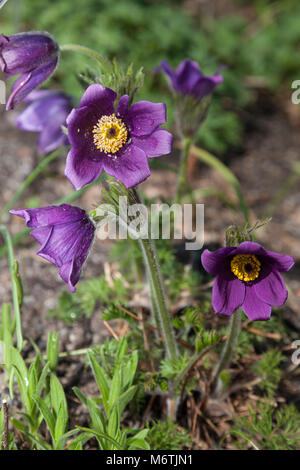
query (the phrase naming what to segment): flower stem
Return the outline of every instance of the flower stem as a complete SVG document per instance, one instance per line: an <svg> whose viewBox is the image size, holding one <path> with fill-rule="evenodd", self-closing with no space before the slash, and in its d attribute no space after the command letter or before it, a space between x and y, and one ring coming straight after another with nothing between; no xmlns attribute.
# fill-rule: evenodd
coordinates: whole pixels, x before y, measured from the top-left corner
<svg viewBox="0 0 300 470"><path fill-rule="evenodd" d="M189 137L183 137L183 147L181 155L181 160L179 172L178 183L177 192L175 200L175 203L180 203L183 192L186 185L187 172L187 168L189 152L192 141L193 140Z"/></svg>
<svg viewBox="0 0 300 470"><path fill-rule="evenodd" d="M157 328L162 331L165 342L167 356L171 359L176 359L178 351L172 326L171 318L167 306L166 299L161 272L154 243L149 236L148 240L140 238L139 241L144 260L145 265L149 282L154 315ZM135 189L131 189L130 194L135 202L141 203L138 193Z"/></svg>
<svg viewBox="0 0 300 470"><path fill-rule="evenodd" d="M5 240L7 246L8 252L8 258L12 289L12 296L13 300L14 312L16 324L17 346L19 351L21 351L23 346L23 341L21 321L20 307L19 302L18 287L16 279L15 270L14 271L15 264L13 248L11 237L9 232L5 226L0 225L0 230Z"/></svg>
<svg viewBox="0 0 300 470"><path fill-rule="evenodd" d="M177 347L172 327L171 319L167 307L165 294L160 269L157 258L155 247L152 240L143 239L139 239L150 284L151 294L155 319L159 322L156 326L162 330L165 341L167 354L169 358L174 359L177 357Z"/></svg>
<svg viewBox="0 0 300 470"><path fill-rule="evenodd" d="M76 44L65 44L60 46L60 50L63 51L72 51L82 53L91 57L95 59L103 68L110 75L112 71L109 62L105 59L102 56L92 49Z"/></svg>
<svg viewBox="0 0 300 470"><path fill-rule="evenodd" d="M216 392L219 396L222 390L222 386L219 385L219 377L222 371L228 368L232 359L233 354L237 341L240 329L241 323L241 310L239 309L231 316L230 320L229 331L229 335L227 340L223 348L221 355L220 360L217 366L214 376L212 380L211 387L212 392ZM219 386L221 389L217 390Z"/></svg>

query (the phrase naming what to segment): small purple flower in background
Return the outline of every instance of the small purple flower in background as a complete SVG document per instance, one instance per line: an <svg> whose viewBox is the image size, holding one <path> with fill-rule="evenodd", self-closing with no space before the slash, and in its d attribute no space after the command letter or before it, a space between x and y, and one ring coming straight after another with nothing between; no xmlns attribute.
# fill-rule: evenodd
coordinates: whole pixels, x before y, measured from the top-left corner
<svg viewBox="0 0 300 470"><path fill-rule="evenodd" d="M223 82L223 76L219 74L209 75L205 76L201 71L199 66L196 62L186 59L178 65L175 72L171 67L167 61L162 61L160 65L156 70L163 70L168 77L174 90L183 95L190 95L200 100L205 96L211 94L216 86Z"/></svg>
<svg viewBox="0 0 300 470"><path fill-rule="evenodd" d="M238 247L230 247L220 248L216 252L204 251L201 258L202 263L205 270L216 277L213 287L212 298L212 305L217 314L232 315L240 306L251 321L269 320L272 306L280 306L284 304L287 298L288 294L284 281L280 274L289 270L294 264L293 257L266 250L256 242L242 242Z"/></svg>
<svg viewBox="0 0 300 470"><path fill-rule="evenodd" d="M147 101L139 101L129 107L129 96L123 95L119 101L115 112L114 105L117 96L114 91L99 84L94 84L89 86L82 98L78 109L73 109L67 120L68 136L72 147L67 158L65 174L77 190L96 179L103 170L120 181L128 188L136 186L150 176L150 170L147 157L155 157L170 153L172 145L172 135L167 131L160 128L161 124L166 123L166 106L162 103L154 103Z"/></svg>
<svg viewBox="0 0 300 470"><path fill-rule="evenodd" d="M0 68L5 74L7 78L16 75L21 75L15 82L12 87L12 91L6 105L7 110L11 109L20 102L24 100L25 96L42 83L53 73L58 63L59 57L59 48L55 40L47 32L30 32L26 33L21 33L7 37L0 33Z"/></svg>
<svg viewBox="0 0 300 470"><path fill-rule="evenodd" d="M63 93L47 90L37 90L30 93L23 101L31 103L16 117L16 124L21 130L35 132L39 132L38 144L39 152L43 155L51 152L64 145L68 145L69 141L67 135L62 131L62 126L66 124L66 119L72 108L72 102L71 98Z"/></svg>
<svg viewBox="0 0 300 470"><path fill-rule="evenodd" d="M33 209L15 210L9 211L13 214L24 218L27 226L34 228L30 233L41 246L37 254L60 268L59 273L61 277L68 285L70 292L74 292L76 283L79 281L83 265L87 257L94 238L95 230L95 226L85 211L77 207L64 204L59 206L51 206Z"/></svg>

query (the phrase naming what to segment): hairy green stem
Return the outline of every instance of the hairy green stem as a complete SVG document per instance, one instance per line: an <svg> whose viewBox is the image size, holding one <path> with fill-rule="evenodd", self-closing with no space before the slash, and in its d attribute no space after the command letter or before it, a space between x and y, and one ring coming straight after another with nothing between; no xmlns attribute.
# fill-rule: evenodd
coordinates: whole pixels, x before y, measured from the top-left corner
<svg viewBox="0 0 300 470"><path fill-rule="evenodd" d="M112 72L109 62L105 59L99 54L95 51L87 47L76 44L65 44L60 46L60 50L63 51L70 51L82 53L86 55L95 59L103 68L108 74L111 74Z"/></svg>
<svg viewBox="0 0 300 470"><path fill-rule="evenodd" d="M165 342L168 357L175 360L177 356L177 347L172 327L172 324L166 302L166 298L164 290L162 278L156 252L155 247L152 240L148 239L139 239L139 241L142 251L150 283L151 295L152 299L154 316L158 322L157 328L161 328Z"/></svg>
<svg viewBox="0 0 300 470"><path fill-rule="evenodd" d="M233 355L234 349L236 345L241 325L241 310L239 309L231 316L230 320L229 331L229 335L227 340L223 348L220 359L215 372L212 382L211 386L212 392L216 392L218 394L219 391L217 389L219 385L219 377L222 371L228 368L232 359Z"/></svg>
<svg viewBox="0 0 300 470"><path fill-rule="evenodd" d="M188 137L184 137L183 140L183 147L181 155L181 161L180 165L178 181L177 192L175 200L175 203L180 203L184 189L186 185L187 175L187 170L188 158L191 145L192 141L192 139Z"/></svg>
<svg viewBox="0 0 300 470"><path fill-rule="evenodd" d="M151 298L153 307L153 313L157 324L157 328L161 330L165 341L164 342L166 349L167 356L172 359L176 359L178 352L174 334L170 315L168 310L167 305L162 276L157 256L155 245L149 236L148 240L140 238L139 242L143 256L150 287ZM133 202L141 205L141 201L136 189L131 189L129 194Z"/></svg>
<svg viewBox="0 0 300 470"><path fill-rule="evenodd" d="M10 210L20 197L26 189L37 177L43 170L51 162L60 155L62 149L60 149L43 158L37 166L24 181L20 187L13 196L8 202L3 209L0 214L0 221L4 215Z"/></svg>
<svg viewBox="0 0 300 470"><path fill-rule="evenodd" d="M14 264L15 264L13 248L11 237L9 232L5 226L0 225L0 233L1 231L5 240L8 252L8 258L12 289L12 295L14 310L16 324L17 346L19 351L21 351L23 346L23 339L21 322L21 318L19 300L18 291L18 287L15 275Z"/></svg>

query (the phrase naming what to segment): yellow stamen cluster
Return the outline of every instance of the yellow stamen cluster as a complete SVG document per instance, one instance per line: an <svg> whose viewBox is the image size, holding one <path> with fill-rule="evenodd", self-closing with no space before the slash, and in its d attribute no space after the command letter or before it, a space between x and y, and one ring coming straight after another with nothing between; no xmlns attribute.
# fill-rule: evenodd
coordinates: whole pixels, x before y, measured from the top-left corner
<svg viewBox="0 0 300 470"><path fill-rule="evenodd" d="M102 116L94 127L92 131L94 135L94 143L98 149L108 154L114 154L127 142L128 132L126 126L123 121L115 116L115 114L108 116Z"/></svg>
<svg viewBox="0 0 300 470"><path fill-rule="evenodd" d="M255 280L259 275L261 268L261 263L255 255L243 254L235 255L231 261L231 271L242 281L246 281L246 282Z"/></svg>

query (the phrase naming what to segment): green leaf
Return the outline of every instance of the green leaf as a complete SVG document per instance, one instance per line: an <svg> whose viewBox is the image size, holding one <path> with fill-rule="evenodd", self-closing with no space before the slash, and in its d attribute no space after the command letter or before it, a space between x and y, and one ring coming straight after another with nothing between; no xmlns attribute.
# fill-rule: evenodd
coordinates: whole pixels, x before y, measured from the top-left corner
<svg viewBox="0 0 300 470"><path fill-rule="evenodd" d="M53 442L55 442L55 418L51 412L50 408L47 405L45 401L41 398L37 396L33 397L43 416L45 420L51 434Z"/></svg>
<svg viewBox="0 0 300 470"><path fill-rule="evenodd" d="M117 366L115 370L113 378L110 386L109 399L108 405L110 410L115 403L118 402L120 396L121 390L121 371L119 367Z"/></svg>
<svg viewBox="0 0 300 470"><path fill-rule="evenodd" d="M122 414L127 405L133 398L136 392L137 388L137 386L135 385L133 386L132 386L122 394L120 395L119 400L119 406L120 414Z"/></svg>
<svg viewBox="0 0 300 470"><path fill-rule="evenodd" d="M55 428L54 433L56 442L65 432L68 421L68 413L67 404L63 388L56 376L51 372L50 381L50 393L51 403L53 410L55 414L56 421L55 422Z"/></svg>
<svg viewBox="0 0 300 470"><path fill-rule="evenodd" d="M38 381L36 388L35 394L38 396L40 396L42 392L43 387L45 383L46 378L49 372L50 365L49 362L47 362L44 367Z"/></svg>
<svg viewBox="0 0 300 470"><path fill-rule="evenodd" d="M72 389L75 394L81 402L87 406L88 400L86 396L82 393L78 387L73 387Z"/></svg>
<svg viewBox="0 0 300 470"><path fill-rule="evenodd" d="M111 410L108 420L108 424L107 429L108 434L113 437L117 437L118 432L120 427L120 416L119 409L118 405L115 405Z"/></svg>
<svg viewBox="0 0 300 470"><path fill-rule="evenodd" d="M100 391L101 392L106 412L108 412L108 408L109 390L108 380L105 373L101 367L97 362L92 352L89 351L88 354L89 361L96 381Z"/></svg>
<svg viewBox="0 0 300 470"><path fill-rule="evenodd" d="M150 450L150 448L149 444L145 441L141 439L134 439L131 443L128 449L129 450L143 449L144 450Z"/></svg>
<svg viewBox="0 0 300 470"><path fill-rule="evenodd" d="M47 358L49 362L50 366L50 368L53 372L56 368L58 363L59 355L59 333L57 332L50 332L48 333L47 352Z"/></svg>
<svg viewBox="0 0 300 470"><path fill-rule="evenodd" d="M107 434L93 430L88 428L77 426L77 428L89 434L90 436L91 432L93 435L102 439L108 440L110 442L119 450L123 450L120 445L117 441Z"/></svg>

